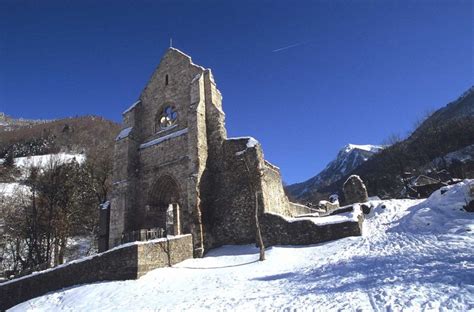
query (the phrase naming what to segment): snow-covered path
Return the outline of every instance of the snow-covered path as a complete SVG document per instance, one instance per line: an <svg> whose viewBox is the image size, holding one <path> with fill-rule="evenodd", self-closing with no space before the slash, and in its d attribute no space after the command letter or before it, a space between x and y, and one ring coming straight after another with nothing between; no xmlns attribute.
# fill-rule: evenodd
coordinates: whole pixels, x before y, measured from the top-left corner
<svg viewBox="0 0 474 312"><path fill-rule="evenodd" d="M426 201L400 200L373 202L376 207L364 222L364 236L347 238L332 242L305 247L285 246L274 247L267 250L265 262L258 262L258 250L252 246L227 246L211 251L205 258L187 260L171 268L157 269L135 281L107 282L81 286L49 294L19 305L12 309L16 311L32 310L39 311L67 310L71 311L116 310L238 310L242 311L295 309L300 310L361 310L365 311L406 310L436 310L443 309L461 311L474 310L474 214L459 210L465 203L467 182L451 187L443 196L439 191Z"/></svg>

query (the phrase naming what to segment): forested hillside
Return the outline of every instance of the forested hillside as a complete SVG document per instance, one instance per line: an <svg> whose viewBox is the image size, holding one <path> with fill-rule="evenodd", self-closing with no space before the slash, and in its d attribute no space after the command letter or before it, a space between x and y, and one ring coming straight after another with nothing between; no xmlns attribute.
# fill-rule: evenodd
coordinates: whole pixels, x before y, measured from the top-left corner
<svg viewBox="0 0 474 312"><path fill-rule="evenodd" d="M431 114L405 139L397 138L392 138L391 145L381 151L334 183L315 189L308 189L304 194L295 194L298 201L316 203L322 199L326 199L331 193L341 193L342 185L349 175L354 174L360 175L368 189L369 195L375 195L385 198L394 198L406 196L405 188L409 178L423 174L436 178L436 172L446 169L455 178L474 178L474 157L472 153L474 142L474 88L470 88L461 97ZM287 188L291 194L292 187Z"/></svg>

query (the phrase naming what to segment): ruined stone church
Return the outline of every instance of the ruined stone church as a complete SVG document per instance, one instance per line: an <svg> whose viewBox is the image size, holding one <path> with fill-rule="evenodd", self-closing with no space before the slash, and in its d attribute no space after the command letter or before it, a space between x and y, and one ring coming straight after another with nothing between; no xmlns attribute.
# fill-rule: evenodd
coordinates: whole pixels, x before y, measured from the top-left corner
<svg viewBox="0 0 474 312"><path fill-rule="evenodd" d="M112 198L101 206L99 248L100 253L69 264L20 278L0 285L0 310L8 309L18 303L49 292L74 285L107 280L135 279L156 268L173 265L191 257L201 257L209 249L226 244L251 244L256 242L258 223L265 246L278 245L306 245L353 235L360 235L363 215L350 207L332 211L342 215L329 221L308 207L290 202L284 193L279 169L264 159L261 145L251 137L227 138L222 98L210 70L194 64L189 56L176 49L169 48L136 102L122 114L124 126L116 138ZM150 240L145 243L123 243ZM167 239L153 240L164 235Z"/></svg>
<svg viewBox="0 0 474 312"><path fill-rule="evenodd" d="M307 207L290 202L284 193L279 168L266 161L260 144L251 137L227 138L221 94L217 87L211 70L194 64L189 56L174 48L169 48L136 102L123 113L123 129L115 140L113 190L110 208L110 220L108 234L108 248L121 244L125 235L133 231L157 228L162 229L166 235L192 234L195 256L202 256L208 249L225 244L246 244L255 242L256 214L261 218L263 234L267 244L289 243L312 243L323 240L325 236L314 229L314 224L289 222L284 218L310 212Z"/></svg>

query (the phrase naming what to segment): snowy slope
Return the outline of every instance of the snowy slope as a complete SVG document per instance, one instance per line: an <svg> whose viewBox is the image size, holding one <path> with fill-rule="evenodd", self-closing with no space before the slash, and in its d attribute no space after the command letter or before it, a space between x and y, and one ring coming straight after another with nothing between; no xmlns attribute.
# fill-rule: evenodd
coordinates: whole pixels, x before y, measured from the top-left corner
<svg viewBox="0 0 474 312"><path fill-rule="evenodd" d="M448 188L443 195L439 190L427 200L396 200L371 202L376 207L364 224L364 233L362 237L353 237L311 246L282 246L269 248L266 254L267 260L259 263L257 249L252 246L226 246L211 251L205 258L187 260L173 267L154 270L138 280L133 281L105 282L75 287L52 293L18 305L11 311L88 311L169 310L178 311L201 310L235 310L242 311L295 309L299 310L356 311L444 310L465 311L474 309L474 215L461 210L468 196L468 180Z"/></svg>
<svg viewBox="0 0 474 312"><path fill-rule="evenodd" d="M47 168L51 163L63 164L70 162L74 160L82 164L85 160L85 156L82 154L77 154L59 153L57 154L52 154L42 155L23 157L19 157L14 159L15 166L21 169L26 169L32 167L37 167L43 169Z"/></svg>
<svg viewBox="0 0 474 312"><path fill-rule="evenodd" d="M56 153L58 154L35 155L37 156L20 157L14 158L14 165L20 172L19 180L24 179L28 176L30 169L34 167L39 169L44 170L53 165L57 165L62 164L69 163L73 161L77 161L81 165L85 160L85 155L80 154ZM0 165L5 161L0 158ZM0 187L0 197L2 192ZM13 185L17 184L16 181Z"/></svg>
<svg viewBox="0 0 474 312"><path fill-rule="evenodd" d="M338 152L337 157L326 166L327 167L315 176L306 181L288 186L287 188L290 193L297 198L302 198L311 191L317 190L322 187L327 186L337 181L343 177L349 174L376 153L380 152L383 148L383 146L371 145L363 145L347 144Z"/></svg>

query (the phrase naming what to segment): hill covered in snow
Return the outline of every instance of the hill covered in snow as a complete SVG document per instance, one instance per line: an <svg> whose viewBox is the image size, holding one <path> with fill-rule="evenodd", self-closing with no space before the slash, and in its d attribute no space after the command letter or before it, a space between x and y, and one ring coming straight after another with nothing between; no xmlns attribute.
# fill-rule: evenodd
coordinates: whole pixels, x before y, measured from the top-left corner
<svg viewBox="0 0 474 312"><path fill-rule="evenodd" d="M252 246L225 246L211 251L204 258L187 260L173 267L157 269L137 280L99 283L74 287L51 293L16 306L10 311L54 311L181 310L233 310L242 311L265 310L288 310L363 311L436 310L467 311L473 308L474 301L474 255L471 250L474 243L474 214L466 212L463 208L469 200L473 199L474 180L466 180L461 183L439 190L426 200L391 200L370 202L373 209L364 222L363 236L346 238L326 243L309 246L276 246L267 249L267 260L258 262L258 249Z"/></svg>

